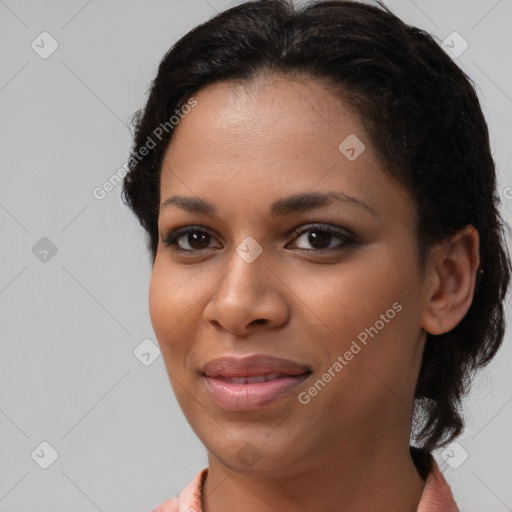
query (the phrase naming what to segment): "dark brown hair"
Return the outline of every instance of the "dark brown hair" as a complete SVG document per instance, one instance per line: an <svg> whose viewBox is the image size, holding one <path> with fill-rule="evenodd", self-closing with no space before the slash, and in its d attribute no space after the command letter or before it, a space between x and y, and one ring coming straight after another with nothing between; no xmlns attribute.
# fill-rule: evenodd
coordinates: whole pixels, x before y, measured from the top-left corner
<svg viewBox="0 0 512 512"><path fill-rule="evenodd" d="M157 249L160 170L164 153L172 136L171 116L180 117L187 102L195 92L216 81L247 83L267 74L278 73L285 76L304 76L325 84L358 114L366 129L387 173L406 188L416 200L420 220L417 229L419 259L424 265L430 246L468 225L473 225L480 234L480 270L471 307L461 322L449 332L437 336L428 334L415 395L421 421L414 438L418 446L428 452L451 441L461 433L464 424L460 410L461 398L468 390L473 370L486 365L498 351L504 336L505 322L503 305L510 280L510 261L503 235L503 222L499 213L495 166L490 150L488 129L472 82L428 33L404 23L382 4L376 6L350 1L317 1L298 8L289 0L264 0L246 2L220 13L192 30L173 45L161 61L145 107L134 116L135 136L122 196L147 232L153 263ZM141 151L151 139L155 145L148 151Z"/></svg>

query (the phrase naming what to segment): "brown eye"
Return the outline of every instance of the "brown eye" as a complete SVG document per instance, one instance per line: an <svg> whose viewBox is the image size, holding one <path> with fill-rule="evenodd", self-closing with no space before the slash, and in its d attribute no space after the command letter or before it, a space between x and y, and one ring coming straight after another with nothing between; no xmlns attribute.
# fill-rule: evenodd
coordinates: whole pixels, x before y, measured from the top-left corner
<svg viewBox="0 0 512 512"><path fill-rule="evenodd" d="M175 250L186 252L194 252L203 250L209 248L209 243L213 237L206 230L193 226L189 226L177 229L170 233L169 236L162 240L165 246L175 246Z"/></svg>
<svg viewBox="0 0 512 512"><path fill-rule="evenodd" d="M296 242L294 246L302 250L317 252L335 250L339 250L354 242L354 237L340 228L329 225L315 225L295 230L294 233L297 237L297 241L302 239L302 244L309 244L311 247L297 247ZM170 247L174 250L184 253L194 253L213 247L209 244L214 238L207 230L198 226L186 226L173 231L162 241L166 247Z"/></svg>
<svg viewBox="0 0 512 512"><path fill-rule="evenodd" d="M344 231L339 228L329 225L317 225L315 226L309 226L293 232L298 236L297 240L302 239L303 244L308 244L312 247L297 247L300 249L311 251L327 251L333 249L339 249L344 247L353 242L352 237ZM336 243L336 239L342 242ZM334 246L332 243L334 240ZM294 244L296 247L296 242Z"/></svg>

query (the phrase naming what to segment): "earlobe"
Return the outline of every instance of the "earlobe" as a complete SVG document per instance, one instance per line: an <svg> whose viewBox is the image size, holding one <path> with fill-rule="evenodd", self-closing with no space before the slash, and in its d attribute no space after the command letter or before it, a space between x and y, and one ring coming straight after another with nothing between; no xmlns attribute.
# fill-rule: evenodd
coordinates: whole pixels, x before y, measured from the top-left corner
<svg viewBox="0 0 512 512"><path fill-rule="evenodd" d="M432 261L432 276L425 291L425 305L422 318L422 327L431 334L438 335L448 332L459 324L471 306L475 289L476 277L480 261L479 252L479 233L472 225L468 225L446 240L441 243L435 252L435 257Z"/></svg>

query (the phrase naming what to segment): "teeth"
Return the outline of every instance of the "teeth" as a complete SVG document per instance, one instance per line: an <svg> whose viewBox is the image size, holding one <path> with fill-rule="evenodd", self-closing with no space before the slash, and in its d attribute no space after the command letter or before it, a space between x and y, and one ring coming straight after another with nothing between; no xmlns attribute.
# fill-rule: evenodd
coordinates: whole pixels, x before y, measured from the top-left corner
<svg viewBox="0 0 512 512"><path fill-rule="evenodd" d="M269 373L264 376L266 381L268 380L272 380L278 378L282 376L285 376L285 374L273 373Z"/></svg>
<svg viewBox="0 0 512 512"><path fill-rule="evenodd" d="M259 383L275 379L286 375L277 373L269 373L269 374L257 376L236 378L223 378L224 381L235 383Z"/></svg>
<svg viewBox="0 0 512 512"><path fill-rule="evenodd" d="M265 375L262 375L258 376L248 377L243 380L248 383L260 383L270 379L267 379Z"/></svg>
<svg viewBox="0 0 512 512"><path fill-rule="evenodd" d="M246 379L244 378L228 378L224 379L230 382L237 383L245 383L246 381Z"/></svg>

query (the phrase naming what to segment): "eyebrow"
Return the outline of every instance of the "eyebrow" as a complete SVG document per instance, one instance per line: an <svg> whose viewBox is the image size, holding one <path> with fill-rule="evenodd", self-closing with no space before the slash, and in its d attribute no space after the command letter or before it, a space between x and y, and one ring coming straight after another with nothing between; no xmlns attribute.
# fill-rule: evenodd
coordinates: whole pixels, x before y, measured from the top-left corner
<svg viewBox="0 0 512 512"><path fill-rule="evenodd" d="M285 197L275 201L271 206L270 210L272 217L278 217L307 211L329 205L334 201L346 202L358 205L364 208L377 218L375 210L365 203L358 199L340 192L336 193L332 192L320 193L322 192L315 192L313 193L300 193ZM160 211L164 210L174 205L189 212L210 215L217 215L217 209L215 205L207 201L198 198L182 196L172 196L164 201L160 206Z"/></svg>

